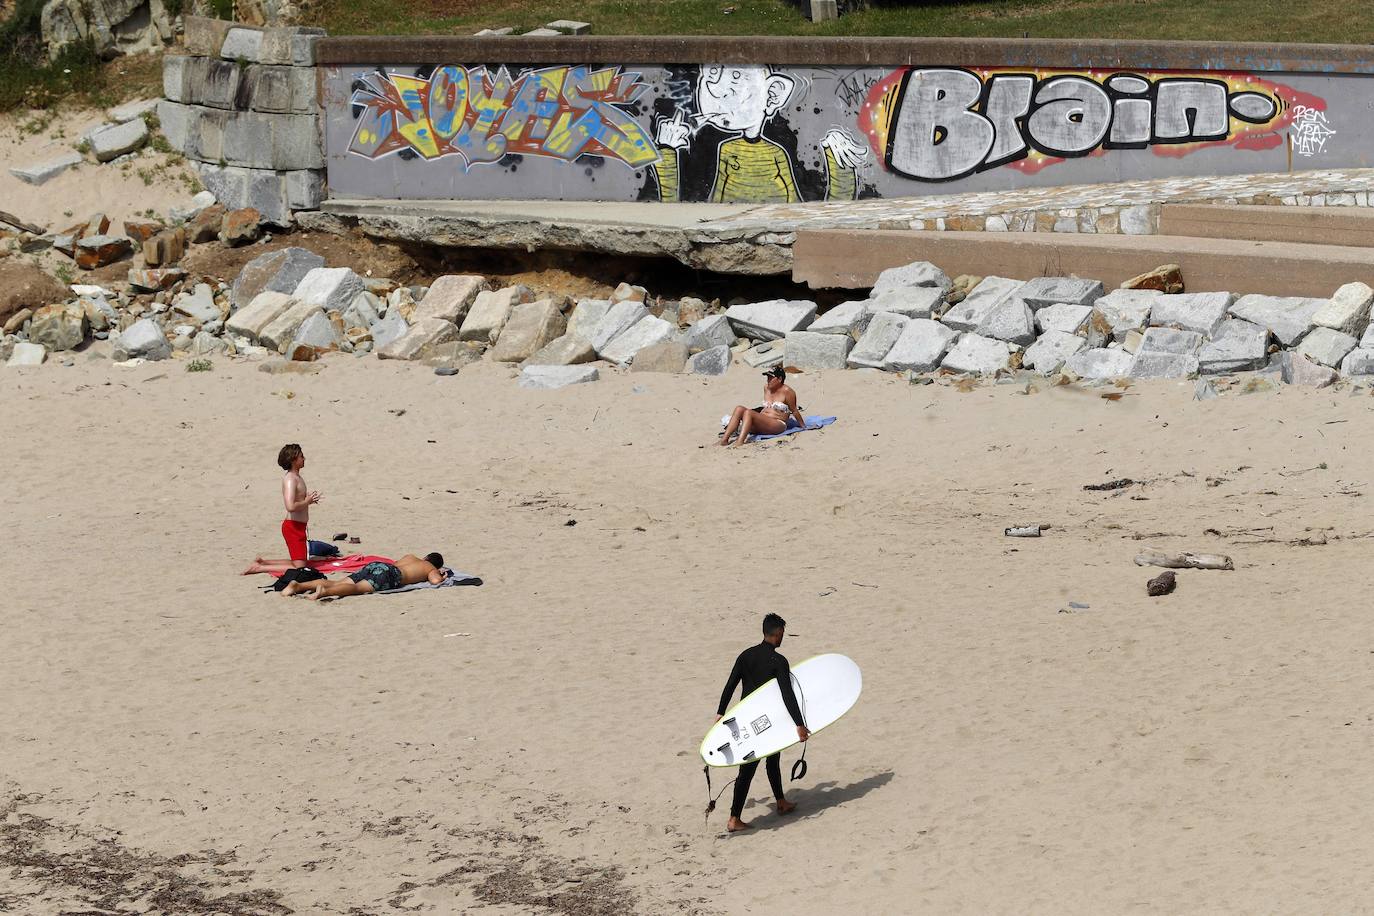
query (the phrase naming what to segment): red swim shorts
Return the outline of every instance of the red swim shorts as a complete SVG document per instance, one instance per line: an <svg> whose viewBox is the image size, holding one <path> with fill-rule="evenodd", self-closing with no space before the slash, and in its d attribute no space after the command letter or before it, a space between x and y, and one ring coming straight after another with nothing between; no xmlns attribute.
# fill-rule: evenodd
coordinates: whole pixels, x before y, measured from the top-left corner
<svg viewBox="0 0 1374 916"><path fill-rule="evenodd" d="M282 522L281 531L287 547L290 559L303 561L308 559L307 526L304 522L287 519Z"/></svg>

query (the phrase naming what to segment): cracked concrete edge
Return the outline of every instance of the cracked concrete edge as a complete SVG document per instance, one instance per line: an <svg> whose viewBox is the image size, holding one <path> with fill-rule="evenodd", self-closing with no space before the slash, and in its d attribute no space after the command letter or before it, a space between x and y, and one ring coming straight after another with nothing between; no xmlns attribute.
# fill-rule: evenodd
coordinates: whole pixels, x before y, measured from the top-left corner
<svg viewBox="0 0 1374 916"><path fill-rule="evenodd" d="M641 257L671 257L691 267L723 273L759 275L788 274L791 270L793 233L733 231L724 237L670 228L617 226L602 224L559 224L530 220L504 220L462 216L420 216L334 213L323 211L308 211L295 214L301 228L341 235L356 231L377 239L443 246L523 250L531 252L546 248Z"/></svg>

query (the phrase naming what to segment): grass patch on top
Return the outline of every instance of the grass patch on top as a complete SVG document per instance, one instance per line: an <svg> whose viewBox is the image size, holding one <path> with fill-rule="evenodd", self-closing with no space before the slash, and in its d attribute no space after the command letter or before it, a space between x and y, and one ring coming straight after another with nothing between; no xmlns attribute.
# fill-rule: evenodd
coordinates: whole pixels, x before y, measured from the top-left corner
<svg viewBox="0 0 1374 916"><path fill-rule="evenodd" d="M1363 0L1310 0L1306 3L1275 0L977 0L940 0L918 3L889 0L829 22L811 24L789 0L564 0L555 7L537 0L320 0L314 16L332 35L468 35L482 28L515 27L518 34L560 17L590 22L597 35L710 35L919 36L1198 40L1265 42L1374 43L1374 18Z"/></svg>

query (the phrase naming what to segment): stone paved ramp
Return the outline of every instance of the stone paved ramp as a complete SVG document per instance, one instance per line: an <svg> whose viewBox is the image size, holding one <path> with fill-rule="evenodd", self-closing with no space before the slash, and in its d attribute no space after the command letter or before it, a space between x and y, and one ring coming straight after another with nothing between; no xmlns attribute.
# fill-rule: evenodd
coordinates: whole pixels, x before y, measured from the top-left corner
<svg viewBox="0 0 1374 916"><path fill-rule="evenodd" d="M320 212L298 214L306 228L337 231L354 227L379 238L463 247L576 250L640 256L668 256L702 269L741 274L781 274L791 272L796 232L840 230L907 230L977 232L1035 232L1113 235L1154 235L1159 232L1161 209L1165 204L1214 203L1284 207L1368 207L1374 186L1374 168L1262 175L1176 178L1084 186L1058 187L908 198L779 205L746 205L531 201L329 200Z"/></svg>

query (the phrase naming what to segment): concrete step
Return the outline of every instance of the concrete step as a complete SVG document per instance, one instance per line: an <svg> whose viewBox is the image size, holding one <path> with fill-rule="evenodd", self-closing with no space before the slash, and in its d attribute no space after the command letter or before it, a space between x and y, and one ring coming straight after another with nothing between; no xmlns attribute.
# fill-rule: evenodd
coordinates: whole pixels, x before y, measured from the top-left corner
<svg viewBox="0 0 1374 916"><path fill-rule="evenodd" d="M1167 204L1162 207L1159 231L1161 235L1303 243L1352 247L1374 247L1374 209L1361 207L1299 207L1243 205Z"/></svg>
<svg viewBox="0 0 1374 916"><path fill-rule="evenodd" d="M794 244L793 279L816 288L869 288L882 270L920 260L932 262L949 274L997 275L1015 278L1070 275L1101 280L1110 288L1163 264L1179 264L1189 291L1222 291L1290 296L1328 297L1345 282L1362 281L1374 285L1374 248L1171 236L861 230L800 231Z"/></svg>

